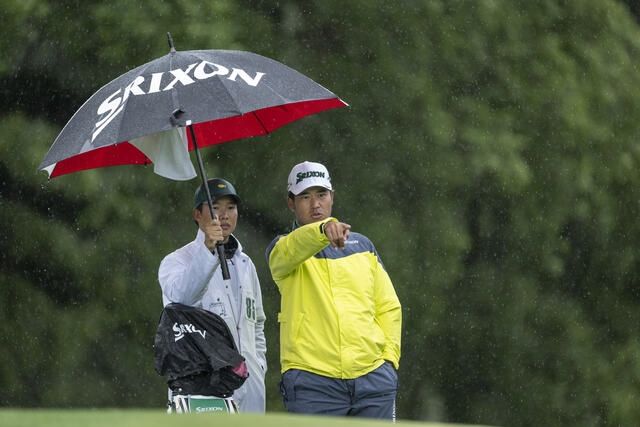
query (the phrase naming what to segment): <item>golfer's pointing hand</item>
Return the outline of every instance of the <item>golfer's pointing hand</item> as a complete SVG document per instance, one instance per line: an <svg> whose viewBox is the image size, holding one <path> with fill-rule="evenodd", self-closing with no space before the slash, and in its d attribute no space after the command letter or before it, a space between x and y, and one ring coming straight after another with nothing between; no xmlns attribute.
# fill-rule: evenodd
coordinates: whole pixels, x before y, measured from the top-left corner
<svg viewBox="0 0 640 427"><path fill-rule="evenodd" d="M344 248L345 242L348 238L351 226L349 224L338 222L332 221L324 224L324 232L329 240L332 247Z"/></svg>
<svg viewBox="0 0 640 427"><path fill-rule="evenodd" d="M205 234L205 239L204 243L208 249L213 250L218 242L222 242L224 239L221 226L216 216L211 222L205 225L203 230Z"/></svg>

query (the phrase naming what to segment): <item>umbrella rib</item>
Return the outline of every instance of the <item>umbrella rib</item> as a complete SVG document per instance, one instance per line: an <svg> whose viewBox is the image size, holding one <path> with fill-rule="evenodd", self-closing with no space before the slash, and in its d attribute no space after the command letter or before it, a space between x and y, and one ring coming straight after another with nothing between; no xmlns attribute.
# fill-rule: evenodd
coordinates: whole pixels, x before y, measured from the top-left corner
<svg viewBox="0 0 640 427"><path fill-rule="evenodd" d="M241 108L240 104L234 96L232 90L228 90L227 85L231 84L225 81L222 76L217 76L217 80L224 90L222 92L231 102L236 107L233 115L251 113L253 114L259 124L266 133L270 133L271 131L255 112L257 110L246 111ZM263 87L268 89L272 94L282 102L279 107L287 110L286 105L294 100L284 96L266 82L262 82ZM206 60L200 56L199 54L207 51L190 51L191 55L200 60ZM237 63L236 61L228 61L229 66L234 67L242 68L242 65ZM301 75L303 77L310 80L307 76ZM317 82L313 83L320 86Z"/></svg>
<svg viewBox="0 0 640 427"><path fill-rule="evenodd" d="M270 132L270 131L261 119L259 115L258 115L256 111L254 111L250 114L252 114L264 131L266 135L267 134Z"/></svg>
<svg viewBox="0 0 640 427"><path fill-rule="evenodd" d="M216 76L216 81L221 85L224 90L222 92L231 102L235 108L232 115L244 114L244 111L241 109L239 104L235 98L231 94L221 76ZM207 51L190 51L189 53L195 58L201 61L205 61L206 59L198 55L202 53ZM207 89L210 91L213 89Z"/></svg>
<svg viewBox="0 0 640 427"><path fill-rule="evenodd" d="M115 120L111 124L113 127L111 131L115 131L117 135L120 134L120 130L122 126L123 121L128 117L124 113L127 107L132 100L135 95L129 94L124 101L119 107L120 110L123 110L117 116ZM151 63L147 63L135 68L129 72L135 71L134 76L134 81L137 76L142 75L151 65ZM130 136L126 139L116 142L114 145L139 137L144 136L144 134L139 135ZM102 147L94 147L94 149L100 148Z"/></svg>

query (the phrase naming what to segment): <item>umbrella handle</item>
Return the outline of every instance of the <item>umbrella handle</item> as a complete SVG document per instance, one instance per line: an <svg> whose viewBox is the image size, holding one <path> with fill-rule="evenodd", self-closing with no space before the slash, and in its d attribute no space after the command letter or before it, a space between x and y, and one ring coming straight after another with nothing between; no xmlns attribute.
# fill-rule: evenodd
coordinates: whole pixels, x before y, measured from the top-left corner
<svg viewBox="0 0 640 427"><path fill-rule="evenodd" d="M195 151L202 180L205 191L210 212L213 216L214 212L212 198L207 183L207 179L201 155L197 143L195 133L191 124L188 124L188 126L194 146L194 151ZM224 244L219 243L215 246L220 263L220 268L221 266L223 280L230 280L230 275L224 250Z"/></svg>
<svg viewBox="0 0 640 427"><path fill-rule="evenodd" d="M222 244L217 244L216 247L217 253L219 258L222 271L222 274L223 280L228 280L230 279L230 275L228 266L226 261L226 257L224 251L224 245Z"/></svg>

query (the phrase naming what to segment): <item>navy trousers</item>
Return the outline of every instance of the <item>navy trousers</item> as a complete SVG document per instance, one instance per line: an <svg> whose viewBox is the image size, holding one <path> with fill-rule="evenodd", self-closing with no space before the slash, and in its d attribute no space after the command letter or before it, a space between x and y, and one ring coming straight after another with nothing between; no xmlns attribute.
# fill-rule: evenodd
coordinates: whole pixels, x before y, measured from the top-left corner
<svg viewBox="0 0 640 427"><path fill-rule="evenodd" d="M390 362L386 362L377 369L356 379L346 380L327 377L301 370L293 369L286 371L283 375L280 387L283 398L284 404L288 412L297 413L354 416L395 420L395 403L398 385L398 379L396 370Z"/></svg>

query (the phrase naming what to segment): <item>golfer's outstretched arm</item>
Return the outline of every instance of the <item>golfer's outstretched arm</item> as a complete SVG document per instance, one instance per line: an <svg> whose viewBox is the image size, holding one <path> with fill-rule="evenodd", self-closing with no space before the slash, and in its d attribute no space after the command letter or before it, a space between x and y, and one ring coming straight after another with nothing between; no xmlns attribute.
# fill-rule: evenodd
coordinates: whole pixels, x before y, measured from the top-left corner
<svg viewBox="0 0 640 427"><path fill-rule="evenodd" d="M321 221L308 224L297 228L288 234L280 237L271 247L267 249L267 257L270 270L274 280L279 280L287 276L306 260L314 255L330 244L330 240L324 232L324 227L327 222L337 222L337 219L331 217Z"/></svg>

